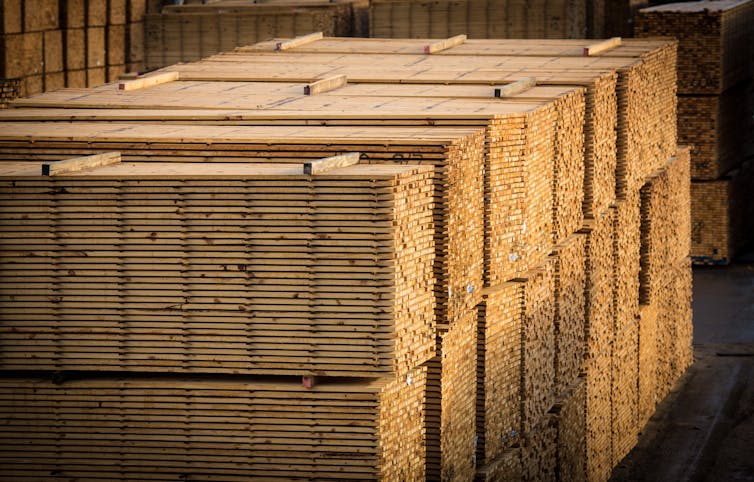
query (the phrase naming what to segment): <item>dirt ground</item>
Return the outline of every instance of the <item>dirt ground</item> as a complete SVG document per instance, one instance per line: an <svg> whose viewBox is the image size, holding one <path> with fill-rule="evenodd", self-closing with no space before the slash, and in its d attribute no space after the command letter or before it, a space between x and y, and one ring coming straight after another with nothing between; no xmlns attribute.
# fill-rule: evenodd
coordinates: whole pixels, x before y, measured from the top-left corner
<svg viewBox="0 0 754 482"><path fill-rule="evenodd" d="M754 481L754 256L750 255L733 265L722 268L694 268L694 326L695 362L671 393L660 405L657 411L640 435L638 445L616 469L612 481Z"/></svg>

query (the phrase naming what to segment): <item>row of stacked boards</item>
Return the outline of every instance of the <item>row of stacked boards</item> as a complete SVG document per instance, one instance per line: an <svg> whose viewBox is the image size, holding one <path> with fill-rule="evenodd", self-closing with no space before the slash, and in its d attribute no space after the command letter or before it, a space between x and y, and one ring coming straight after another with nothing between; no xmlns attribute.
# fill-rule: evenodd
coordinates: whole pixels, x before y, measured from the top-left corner
<svg viewBox="0 0 754 482"><path fill-rule="evenodd" d="M689 149L676 144L676 42L654 40L586 41L394 40L332 38L309 36L265 42L118 83L85 89L68 89L20 100L0 113L0 290L1 479L42 478L137 480L371 479L386 480L603 480L636 443L639 431L691 362Z"/></svg>

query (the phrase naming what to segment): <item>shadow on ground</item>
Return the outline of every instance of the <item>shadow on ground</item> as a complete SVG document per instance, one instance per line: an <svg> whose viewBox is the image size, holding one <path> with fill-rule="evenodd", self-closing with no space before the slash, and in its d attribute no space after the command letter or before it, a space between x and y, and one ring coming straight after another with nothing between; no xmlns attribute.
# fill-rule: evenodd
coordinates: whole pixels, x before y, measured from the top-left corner
<svg viewBox="0 0 754 482"><path fill-rule="evenodd" d="M657 411L640 435L638 445L615 470L612 481L754 481L754 261L754 256L749 256L731 266L714 268L694 268L694 328L695 362L669 395L659 406Z"/></svg>

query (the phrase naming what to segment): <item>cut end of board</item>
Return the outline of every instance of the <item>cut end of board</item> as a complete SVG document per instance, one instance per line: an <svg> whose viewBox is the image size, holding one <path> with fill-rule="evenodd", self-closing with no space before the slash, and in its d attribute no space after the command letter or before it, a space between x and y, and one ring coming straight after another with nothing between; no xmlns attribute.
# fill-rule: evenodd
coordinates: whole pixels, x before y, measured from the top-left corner
<svg viewBox="0 0 754 482"><path fill-rule="evenodd" d="M356 152L352 152L312 161L303 164L303 173L306 175L312 175L321 174L336 169L355 165L359 163L360 153Z"/></svg>

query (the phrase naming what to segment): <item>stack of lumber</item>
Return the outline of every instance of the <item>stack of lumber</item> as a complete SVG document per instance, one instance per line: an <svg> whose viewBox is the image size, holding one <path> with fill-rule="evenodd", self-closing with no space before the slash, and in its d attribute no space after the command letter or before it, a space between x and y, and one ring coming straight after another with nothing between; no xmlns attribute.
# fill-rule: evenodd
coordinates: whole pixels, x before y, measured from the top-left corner
<svg viewBox="0 0 754 482"><path fill-rule="evenodd" d="M584 368L583 364L586 356L586 319L585 315L586 301L586 235L578 233L573 235L563 243L555 247L551 256L555 264L555 394L564 393L571 385L577 381Z"/></svg>
<svg viewBox="0 0 754 482"><path fill-rule="evenodd" d="M397 0L371 0L370 5L370 36L381 38L437 38L467 33L470 38L588 38L587 0L571 2L563 0L531 7L524 2L512 0L465 0L419 1Z"/></svg>
<svg viewBox="0 0 754 482"><path fill-rule="evenodd" d="M751 25L754 3L750 0L714 0L703 2L684 2L661 5L640 10L637 16L635 30L637 37L662 36L671 36L679 39L678 58L678 89L681 94L718 94L743 81L751 79L754 50L754 31Z"/></svg>
<svg viewBox="0 0 754 482"><path fill-rule="evenodd" d="M21 83L20 79L0 79L0 109L7 108L9 103L20 96Z"/></svg>
<svg viewBox="0 0 754 482"><path fill-rule="evenodd" d="M691 229L689 212L691 208L689 167L690 163L690 148L679 148L677 155L669 160L666 165L651 176L641 190L641 215L642 219L641 234L641 284L640 301L644 304L649 304L664 296L661 291L666 285L677 263L688 256L690 251Z"/></svg>
<svg viewBox="0 0 754 482"><path fill-rule="evenodd" d="M367 34L363 26L368 3L364 0L346 0L313 2L292 0L254 1L220 0L209 4L177 5L165 6L160 13L149 14L145 18L145 64L149 70L181 62L193 61L241 46L248 45L274 37L290 37L318 32L334 36L363 36Z"/></svg>
<svg viewBox="0 0 754 482"><path fill-rule="evenodd" d="M692 233L691 238L694 264L728 264L734 255L752 241L751 219L754 219L754 203L751 199L754 186L754 163L750 159L724 177L710 181L692 181L691 186Z"/></svg>
<svg viewBox="0 0 754 482"><path fill-rule="evenodd" d="M586 435L586 383L583 377L580 377L569 387L562 394L551 411L557 430L556 446L557 450L557 480L586 480L586 446L584 442Z"/></svg>
<svg viewBox="0 0 754 482"><path fill-rule="evenodd" d="M754 6L752 0L722 0L703 2L686 2L659 6L641 10L637 18L636 36L672 36L679 39L678 58L678 141L692 146L691 159L692 192L694 197L692 254L695 262L702 264L728 264L738 249L752 239L751 230L738 232L727 229L732 223L728 219L743 218L753 203L748 201L736 203L731 199L700 197L713 190L710 186L724 184L754 152ZM711 212L716 210L727 211L722 218ZM727 213L728 205L732 206L729 217ZM732 243L732 238L742 238Z"/></svg>
<svg viewBox="0 0 754 482"><path fill-rule="evenodd" d="M228 69L228 60L251 60L250 53L256 53L254 59L269 69L268 74L278 79L343 74L351 81L389 82L401 75L411 82L488 83L517 80L526 75L535 76L538 84L585 82L583 71L602 72L609 70L617 72L617 160L617 193L613 193L608 204L625 191L638 189L646 176L662 165L675 152L676 128L675 49L675 43L647 40L618 43L591 43L583 41L552 41L544 43L522 40L493 41L485 40L448 41L450 46L431 55L421 55L423 48L446 43L421 40L342 39L323 39L293 49L285 57L287 61L297 63L296 73L287 65L272 64L267 53L274 48L271 42L240 50L232 55L208 59L207 64L199 63L188 72L182 67L175 68L186 79L206 80L202 72L213 66L215 79L223 69L226 80L241 78L241 72ZM586 145L601 143L610 144L613 135L605 124L586 134ZM595 92L587 91L587 116L601 107L590 102L611 100ZM591 49L601 53L584 60L584 51ZM357 66L370 65L367 75ZM604 149L591 154L601 159ZM606 206L601 206L593 215L601 213Z"/></svg>
<svg viewBox="0 0 754 482"><path fill-rule="evenodd" d="M639 314L636 318L638 325L638 401L636 416L640 428L649 420L657 405L669 392L675 382L693 361L691 307L691 268L689 255L691 251L691 220L694 207L692 201L693 184L689 177L691 148L679 146L676 156L668 160L667 164L650 177L641 191L641 266ZM619 394L627 388L619 388ZM635 334L631 332L632 341Z"/></svg>
<svg viewBox="0 0 754 482"><path fill-rule="evenodd" d="M188 469L260 477L290 478L323 471L323 477L402 478L427 471L428 433L439 415L429 395L436 397L439 384L432 299L432 167L388 165L357 165L306 176L299 165L218 163L209 168L196 163L120 163L41 177L41 162L2 163L8 235L3 237L3 316L15 321L3 334L2 355L11 357L26 345L43 369L100 371L88 400L107 408L96 420L115 432L96 431L110 441L125 426L135 428L123 442L160 449L166 479ZM209 430L225 450L230 437L236 449L265 440L265 457L198 461L188 455L198 448L172 437L160 445L159 433L173 429L156 405L166 391L171 409L184 402L189 413L177 415L191 439ZM139 373L153 368L165 374L262 374L262 389L233 381L206 388L201 380L184 381L170 391L171 382L139 386L140 380L113 378L112 371ZM68 383L62 383L56 397L41 399L60 416L40 425L54 444L78 423L90 424L66 410ZM77 472L81 478L109 471L100 467L80 469L72 442L63 461L37 444L39 461L30 470ZM119 448L111 478L132 479L155 462L134 449L125 457ZM350 382L327 377L310 392L288 378L271 378L270 374L348 375ZM47 252L14 252L14 217L28 241L23 249L46 248ZM113 383L124 413L104 397ZM265 418L258 421L239 415L236 405ZM179 248L166 243L165 227L181 241ZM8 424L1 438L11 444L15 424ZM52 234L58 247L34 245ZM218 405L223 408L206 426L190 419L213 417ZM138 389L133 402L121 390L135 385ZM165 259L182 256L172 274ZM96 163L104 158L91 156L73 162ZM23 474L24 463L4 465ZM40 307L19 315L19 305ZM12 389L10 397L27 397L22 390ZM222 401L200 390L218 390ZM83 351L90 367L76 362ZM52 206L40 207L46 192ZM128 412L148 404L152 411ZM245 433L242 437L233 423L241 423ZM55 326L39 322L47 315ZM355 377L383 377L377 382ZM103 457L102 464L113 465L113 459ZM339 408L345 404L361 416ZM50 214L56 225L44 225ZM41 276L29 277L39 267Z"/></svg>
<svg viewBox="0 0 754 482"><path fill-rule="evenodd" d="M504 100L493 97L493 87L459 85L445 86L420 86L385 84L349 84L333 91L314 96L303 95L305 84L282 82L219 82L174 81L148 89L112 93L112 88L61 92L23 101L25 106L42 107L146 106L158 102L157 107L174 108L183 103L203 109L185 116L185 110L155 111L151 118L162 119L177 114L176 120L202 122L259 124L306 124L308 119L320 119L330 125L370 125L376 122L400 126L417 125L478 126L486 129L485 187L485 282L489 285L503 282L523 273L549 254L552 246L580 228L584 215L582 207L586 175L584 166L585 94L582 88L568 86L536 87ZM146 119L142 112L129 109L116 114L120 121ZM81 113L88 119L111 119L112 110L102 113L89 109ZM209 110L230 103L244 112ZM48 108L39 120L48 119L55 111ZM65 109L59 113L70 120L72 111ZM194 91L199 95L190 99L185 98L187 91ZM233 100L223 101L232 92ZM605 192L608 183L601 179Z"/></svg>
<svg viewBox="0 0 754 482"><path fill-rule="evenodd" d="M637 10L648 5L648 0L569 0L527 2L516 0L371 0L369 14L370 36L381 38L433 38L467 34L470 38L489 39L514 38L544 39L585 38L600 38L608 36L632 36L632 21Z"/></svg>
<svg viewBox="0 0 754 482"><path fill-rule="evenodd" d="M17 78L22 79L21 95L25 96L66 87L81 87L97 85L117 79L119 75L128 70L138 69L143 57L143 18L145 14L145 0L81 0L77 1L45 0L29 1L11 0L3 2L3 26L0 49L4 52L0 77Z"/></svg>
<svg viewBox="0 0 754 482"><path fill-rule="evenodd" d="M70 478L81 480L179 480L189 474L191 478L246 480L289 480L301 477L334 480L423 480L424 423L431 414L424 403L430 391L431 369L420 367L410 371L410 379L361 381L357 380L335 380L323 382L306 391L297 380L265 377L238 379L113 376L52 382L49 378L12 378L5 374L0 380L3 423L0 438L4 480Z"/></svg>
<svg viewBox="0 0 754 482"><path fill-rule="evenodd" d="M586 473L588 480L607 480L611 470L611 409L610 386L611 352L614 335L613 325L615 309L613 301L614 272L614 233L615 209L608 209L603 215L587 224L585 231L586 237L586 318L587 354L585 371L586 399Z"/></svg>
<svg viewBox="0 0 754 482"><path fill-rule="evenodd" d="M0 166L8 170L0 212L9 221L0 256L9 253L3 302L19 325L0 332L0 356L19 356L6 348L20 339L37 351L36 370L65 375L82 365L60 366L98 343L115 362L81 373L80 383L142 382L148 370L154 379L186 383L221 376L223 383L255 383L258 378L294 395L294 377L302 377L297 413L334 422L319 432L290 414L280 424L289 456L266 455L258 467L234 463L235 438L212 446L213 453L194 467L172 462L154 471L197 477L223 472L240 478L311 477L301 469L306 461L324 478L403 480L604 479L635 442L647 386L640 370L650 342L656 353L670 353L668 362L654 359L654 398L678 378L691 359L687 297L666 306L640 305L642 254L655 263L657 238L684 236L681 225L659 229L681 198L675 136L675 43L662 41L490 41L346 39L303 37L273 40L115 84L45 94L17 101L0 116ZM361 420L378 421L352 443L354 431L319 413L306 398L311 386L377 396ZM70 175L24 178L20 161L39 163L119 151L122 163ZM157 258L174 272L165 279L151 279L165 298L159 320L143 305L157 295L138 285ZM101 254L112 258L112 281L71 284L82 269L66 262L97 264ZM42 456L62 473L90 480L61 441ZM301 164L351 152L361 164L312 175L302 175ZM137 462L120 455L107 461L110 478L138 479L155 458ZM668 288L685 294L685 257L668 269ZM650 339L639 320L652 307L666 330ZM186 414L187 427L222 435L209 416ZM335 447L315 465L296 447ZM64 316L86 292L99 293L83 312ZM255 441L272 435L256 422L251 425ZM336 395L316 399L341 414ZM9 286L25 275L30 279L22 294ZM35 200L13 194L31 184ZM275 174L254 180L248 174L265 169ZM347 440L361 455L337 449ZM30 439L16 429L13 446ZM166 331L145 330L156 318ZM34 464L18 463L13 470L35 470ZM17 392L33 374L21 372ZM100 437L119 439L121 427ZM54 427L76 426L64 418ZM96 174L121 173L107 181ZM169 446L161 457L174 460ZM190 172L207 178L198 184Z"/></svg>
<svg viewBox="0 0 754 482"><path fill-rule="evenodd" d="M399 166L359 166L358 171L335 171L349 179L291 177L292 168L250 164L215 164L211 180L200 174L206 170L197 164L128 163L98 170L96 179L73 175L51 180L40 179L38 163L26 168L38 175L26 181L18 163L2 163L0 167L15 173L2 184L3 248L2 308L4 319L13 320L12 330L3 330L0 366L5 369L83 370L94 364L96 370L164 371L273 374L306 373L359 376L383 372L401 374L435 355L433 285L432 170L411 171ZM296 338L284 351L274 348L285 338ZM164 176L153 184L134 176Z"/></svg>
<svg viewBox="0 0 754 482"><path fill-rule="evenodd" d="M519 440L521 432L521 371L522 327L524 284L520 281L504 283L497 288L488 290L479 306L479 327L480 348L478 354L478 381L480 385L477 391L477 450L477 462L480 466L492 463Z"/></svg>

